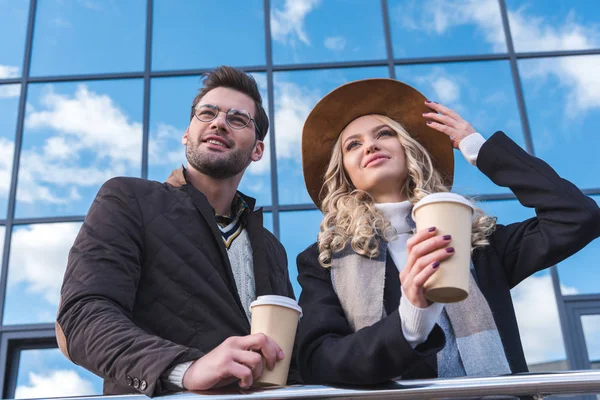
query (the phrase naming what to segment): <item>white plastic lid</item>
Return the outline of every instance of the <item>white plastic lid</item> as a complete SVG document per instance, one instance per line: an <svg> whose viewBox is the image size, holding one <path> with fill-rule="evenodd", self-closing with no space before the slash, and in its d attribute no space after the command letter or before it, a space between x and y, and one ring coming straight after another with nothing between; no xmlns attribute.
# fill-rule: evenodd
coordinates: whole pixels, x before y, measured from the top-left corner
<svg viewBox="0 0 600 400"><path fill-rule="evenodd" d="M449 202L458 203L466 206L473 210L473 205L469 200L462 196L454 193L448 192L442 192L438 193L435 193L428 195L415 204L412 211L412 217L414 221L416 210L424 205L441 202Z"/></svg>
<svg viewBox="0 0 600 400"><path fill-rule="evenodd" d="M285 296L273 295L264 295L259 297L250 304L250 309L255 306L268 305L275 305L284 307L292 309L299 313L299 318L301 318L303 314L302 312L302 308L298 305L296 301L290 298Z"/></svg>

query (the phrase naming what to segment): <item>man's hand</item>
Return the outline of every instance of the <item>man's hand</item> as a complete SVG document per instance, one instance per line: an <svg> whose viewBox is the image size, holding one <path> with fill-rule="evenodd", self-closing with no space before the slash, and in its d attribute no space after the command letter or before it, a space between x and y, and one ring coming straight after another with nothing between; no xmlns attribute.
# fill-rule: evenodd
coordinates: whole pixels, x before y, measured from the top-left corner
<svg viewBox="0 0 600 400"><path fill-rule="evenodd" d="M263 358L267 368L272 371L276 362L284 358L284 354L281 348L274 340L261 333L242 337L230 337L213 350L193 363L186 372L183 378L183 387L188 390L206 390L227 385L239 380L239 387L248 388L263 373Z"/></svg>

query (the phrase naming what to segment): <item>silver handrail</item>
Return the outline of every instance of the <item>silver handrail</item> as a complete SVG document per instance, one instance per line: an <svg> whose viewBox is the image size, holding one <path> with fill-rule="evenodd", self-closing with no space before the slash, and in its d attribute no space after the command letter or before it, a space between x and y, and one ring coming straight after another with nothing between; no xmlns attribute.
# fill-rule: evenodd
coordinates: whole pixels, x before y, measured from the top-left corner
<svg viewBox="0 0 600 400"><path fill-rule="evenodd" d="M362 387L340 387L301 385L278 388L252 389L248 390L237 389L219 390L203 392L188 392L160 397L161 400L206 399L214 400L235 399L252 400L279 399L411 399L467 398L472 397L497 396L557 395L576 394L600 394L600 370L584 370L552 373L531 373L491 377L472 377L444 379L405 380L392 382L386 385L368 388ZM143 395L129 395L125 396L104 396L108 399L138 400L149 399ZM98 400L101 396L89 396L76 398L70 396L69 400Z"/></svg>

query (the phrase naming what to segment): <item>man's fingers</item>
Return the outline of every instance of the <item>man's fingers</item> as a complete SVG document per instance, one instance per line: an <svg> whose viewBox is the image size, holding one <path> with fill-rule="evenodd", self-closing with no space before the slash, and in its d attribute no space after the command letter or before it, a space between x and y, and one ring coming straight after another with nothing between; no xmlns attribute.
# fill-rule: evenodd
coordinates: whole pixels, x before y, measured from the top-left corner
<svg viewBox="0 0 600 400"><path fill-rule="evenodd" d="M273 339L261 333L243 337L241 342L245 345L245 349L259 351L263 356L265 360L267 368L271 371L274 367L276 362L284 358L283 350L281 348Z"/></svg>
<svg viewBox="0 0 600 400"><path fill-rule="evenodd" d="M240 363L246 366L251 369L254 378L259 377L262 373L263 369L262 364L263 360L261 355L253 351L241 350L236 350L232 356L234 362Z"/></svg>
<svg viewBox="0 0 600 400"><path fill-rule="evenodd" d="M231 361L229 368L229 374L240 380L238 384L242 388L250 388L254 380L253 379L253 374L251 369L247 366L237 362Z"/></svg>

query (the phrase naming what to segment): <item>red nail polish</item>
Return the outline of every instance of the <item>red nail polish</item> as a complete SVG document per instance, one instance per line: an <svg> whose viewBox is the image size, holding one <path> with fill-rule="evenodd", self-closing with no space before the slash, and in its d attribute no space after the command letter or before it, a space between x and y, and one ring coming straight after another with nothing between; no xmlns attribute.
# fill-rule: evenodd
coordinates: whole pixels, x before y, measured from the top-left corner
<svg viewBox="0 0 600 400"><path fill-rule="evenodd" d="M437 261L436 261L432 264L432 268L437 269L440 265L441 264Z"/></svg>

